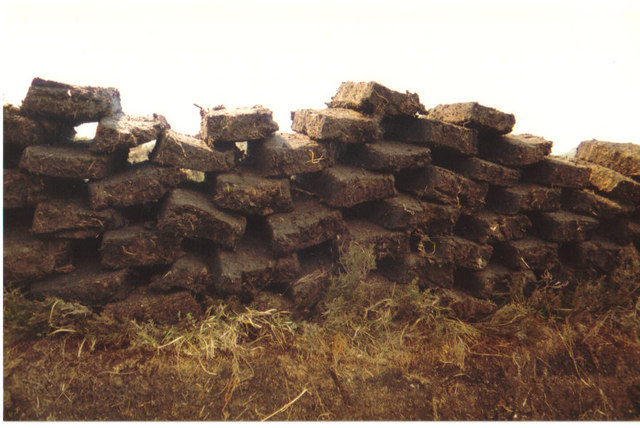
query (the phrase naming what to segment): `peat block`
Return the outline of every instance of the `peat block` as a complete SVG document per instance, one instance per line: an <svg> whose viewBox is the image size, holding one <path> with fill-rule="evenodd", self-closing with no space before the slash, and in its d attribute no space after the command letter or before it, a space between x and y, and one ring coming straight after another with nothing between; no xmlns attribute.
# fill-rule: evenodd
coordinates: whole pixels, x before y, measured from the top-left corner
<svg viewBox="0 0 640 428"><path fill-rule="evenodd" d="M481 138L478 145L481 158L507 166L521 166L533 164L540 161L550 154L552 148L553 142L540 137L527 134L514 135L510 134L505 136L486 138Z"/></svg>
<svg viewBox="0 0 640 428"><path fill-rule="evenodd" d="M469 128L476 129L480 135L501 135L510 133L515 125L515 115L504 113L496 109L484 106L476 102L464 102L451 104L439 105L429 110L427 114L429 118Z"/></svg>
<svg viewBox="0 0 640 428"><path fill-rule="evenodd" d="M369 170L387 172L397 172L404 169L415 169L423 167L431 162L431 152L429 148L398 142L381 140L383 141L376 141L370 144L354 145L353 149L350 154L350 163L356 166L362 167Z"/></svg>
<svg viewBox="0 0 640 428"><path fill-rule="evenodd" d="M385 132L385 138L441 149L456 153L472 156L478 155L478 140L477 131L470 129L435 120L423 116L421 117L400 117L384 122Z"/></svg>
<svg viewBox="0 0 640 428"><path fill-rule="evenodd" d="M184 134L179 133L172 130L165 130L158 138L153 151L150 156L151 162L158 165L171 167L184 168L197 171L210 172L227 172L233 169L236 165L239 154L237 150L232 149L226 150L219 150L210 147L200 139Z"/></svg>
<svg viewBox="0 0 640 428"><path fill-rule="evenodd" d="M608 272L614 269L620 260L620 253L623 247L610 241L601 238L598 238L587 241L579 242L569 244L563 251L567 256L569 262L579 268L592 268L602 272Z"/></svg>
<svg viewBox="0 0 640 428"><path fill-rule="evenodd" d="M422 202L423 211L422 214L422 220L417 227L430 236L449 235L453 233L454 227L462 212L462 207L455 205L445 205L437 203L426 202Z"/></svg>
<svg viewBox="0 0 640 428"><path fill-rule="evenodd" d="M229 142L239 142L263 139L268 137L277 131L279 127L277 123L273 121L273 115L272 111L260 105L250 107L238 108L232 109L222 108L209 110L203 113L201 121L201 129L200 134L206 142L210 145Z"/></svg>
<svg viewBox="0 0 640 428"><path fill-rule="evenodd" d="M290 211L293 207L289 179L267 178L248 171L242 171L237 173L226 173L218 175L215 182L215 194L212 200L220 207L248 214L254 214L264 216L274 213Z"/></svg>
<svg viewBox="0 0 640 428"><path fill-rule="evenodd" d="M535 274L530 270L512 270L496 263L491 263L484 269L479 271L466 269L459 269L456 273L456 277L455 281L456 287L461 288L473 296L479 298L497 300L504 300L508 298L513 290L516 292L523 290L530 289L537 281Z"/></svg>
<svg viewBox="0 0 640 428"><path fill-rule="evenodd" d="M492 185L506 187L515 185L520 178L520 171L515 169L510 168L482 159L474 157L470 157L457 160L450 168L457 173L467 178L488 183Z"/></svg>
<svg viewBox="0 0 640 428"><path fill-rule="evenodd" d="M492 187L487 196L487 206L494 212L513 215L521 212L536 211L551 211L558 210L561 205L561 194L562 192L560 188L551 188L530 184L519 184L510 188Z"/></svg>
<svg viewBox="0 0 640 428"><path fill-rule="evenodd" d="M273 136L263 141L253 141L248 144L248 156L252 164L261 175L279 177L288 177L296 174L317 172L334 165L333 153L325 144L314 141L304 134L290 133L277 133Z"/></svg>
<svg viewBox="0 0 640 428"><path fill-rule="evenodd" d="M484 269L488 264L494 249L489 245L476 243L467 239L456 236L438 236L433 238L434 254L436 259L442 262L447 263L454 264L460 267L477 270Z"/></svg>
<svg viewBox="0 0 640 428"><path fill-rule="evenodd" d="M95 238L105 231L120 228L125 225L125 219L119 212L114 209L92 210L83 199L61 200L57 199L39 203L36 208L31 229L32 234L48 234L60 238L78 239Z"/></svg>
<svg viewBox="0 0 640 428"><path fill-rule="evenodd" d="M557 157L548 157L537 163L524 167L522 174L524 180L531 182L548 186L554 186L572 188L583 188L589 184L590 169L586 167Z"/></svg>
<svg viewBox="0 0 640 428"><path fill-rule="evenodd" d="M31 235L26 230L4 230L3 253L4 272L3 276L5 284L9 285L44 278L57 273L68 272L74 269L71 263L72 248L70 240L54 239L40 239Z"/></svg>
<svg viewBox="0 0 640 428"><path fill-rule="evenodd" d="M294 210L289 213L271 215L266 219L267 227L271 240L271 246L274 254L281 255L304 249L328 241L344 231L345 225L340 211L330 209L316 201L300 201L294 203Z"/></svg>
<svg viewBox="0 0 640 428"><path fill-rule="evenodd" d="M399 172L396 176L398 189L408 192L422 199L435 201L446 204L459 205L463 206L463 213L474 213L483 206L489 186L487 183L481 183L468 179L446 169L433 165L428 165L424 168L416 170L406 170Z"/></svg>
<svg viewBox="0 0 640 428"><path fill-rule="evenodd" d="M373 202L363 204L362 209L362 214L375 223L385 228L395 230L412 229L425 222L425 210L424 203L410 196L403 194L398 194L397 196Z"/></svg>
<svg viewBox="0 0 640 428"><path fill-rule="evenodd" d="M332 271L336 268L328 251L324 251L323 245L308 250L297 253L300 264L300 276L289 285L287 293L298 310L307 313L312 310L323 298L330 283Z"/></svg>
<svg viewBox="0 0 640 428"><path fill-rule="evenodd" d="M390 174L376 173L354 167L339 165L324 170L318 173L311 174L302 178L302 185L319 196L325 202L331 206L344 208L351 207L364 202L373 201L395 196L396 192L394 186L394 176Z"/></svg>
<svg viewBox="0 0 640 428"><path fill-rule="evenodd" d="M497 243L494 246L494 253L496 260L509 268L519 270L528 269L536 271L542 271L556 267L559 263L558 251L559 247L558 243L549 242L534 238L524 238L526 239Z"/></svg>
<svg viewBox="0 0 640 428"><path fill-rule="evenodd" d="M438 294L440 298L440 302L446 307L450 307L458 318L465 321L477 321L493 313L497 310L497 304L489 300L476 298L460 290L452 289L439 290Z"/></svg>
<svg viewBox="0 0 640 428"><path fill-rule="evenodd" d="M625 176L611 169L592 163L584 163L591 171L589 179L589 184L597 191L610 198L618 200L623 203L634 204L640 204L640 183Z"/></svg>
<svg viewBox="0 0 640 428"><path fill-rule="evenodd" d="M79 268L74 272L35 282L30 286L30 293L34 298L41 299L51 295L67 301L76 301L87 306L100 305L126 298L133 287L130 282L130 269L124 269L113 271L103 271L96 265L87 265Z"/></svg>
<svg viewBox="0 0 640 428"><path fill-rule="evenodd" d="M640 182L640 145L631 143L617 143L594 140L582 142L577 149L576 157L614 170L619 173L636 180Z"/></svg>
<svg viewBox="0 0 640 428"><path fill-rule="evenodd" d="M73 126L68 124L47 120L35 120L24 115L19 108L6 103L3 107L3 145L14 146L18 148L24 148L28 146L68 142L72 140L75 134L75 130Z"/></svg>
<svg viewBox="0 0 640 428"><path fill-rule="evenodd" d="M56 177L88 179L100 179L108 176L124 165L125 157L120 154L116 154L112 156L91 153L88 148L79 144L75 146L30 146L25 149L20 160L19 167L35 174Z"/></svg>
<svg viewBox="0 0 640 428"><path fill-rule="evenodd" d="M169 265L183 255L180 240L161 234L157 230L147 229L140 225L135 225L116 230L105 232L103 236L100 251L102 265L112 269L118 269L126 267L162 265Z"/></svg>
<svg viewBox="0 0 640 428"><path fill-rule="evenodd" d="M171 127L164 116L156 114L148 116L134 116L124 115L112 116L104 118L100 121L97 127L91 150L97 153L111 153L123 149L128 149L157 139L160 133L165 130Z"/></svg>
<svg viewBox="0 0 640 428"><path fill-rule="evenodd" d="M311 109L303 109L292 112L292 131L299 132L305 134L313 139L320 140L330 140L345 143L362 143L372 141L379 139L381 135L378 122L373 119L355 111L341 108L330 108L317 110Z"/></svg>
<svg viewBox="0 0 640 428"><path fill-rule="evenodd" d="M426 230L430 235L439 234L451 234L454 226L461 213L461 208L453 205L446 205L421 201L404 194L400 194L394 197L378 201L366 203L358 207L358 213L363 217L386 229L397 230L412 230L418 228Z"/></svg>
<svg viewBox="0 0 640 428"><path fill-rule="evenodd" d="M437 263L436 261L428 259L416 253L410 253L405 255L398 260L394 259L387 259L381 260L378 264L378 271L389 280L404 284L410 283L415 280L420 289L433 288L451 288L454 284L454 278L455 266L450 263Z"/></svg>
<svg viewBox="0 0 640 428"><path fill-rule="evenodd" d="M566 188L562 192L562 207L567 210L582 214L590 215L601 218L622 217L628 217L633 211L633 206L626 205L597 194L590 190L583 190Z"/></svg>
<svg viewBox="0 0 640 428"><path fill-rule="evenodd" d="M148 289L138 289L125 299L120 301L107 304L104 309L103 314L110 318L123 322L130 320L143 321L141 322L152 321L162 324L175 324L184 319L190 314L194 319L199 319L202 314L202 309L198 303L189 291L181 291L173 293L155 293Z"/></svg>
<svg viewBox="0 0 640 428"><path fill-rule="evenodd" d="M42 201L49 199L50 197L47 192L47 183L44 177L35 175L16 169L3 169L3 208L14 208L31 207Z"/></svg>
<svg viewBox="0 0 640 428"><path fill-rule="evenodd" d="M461 216L456 225L456 234L479 243L492 243L524 238L528 230L531 226L531 222L526 215L503 215L484 210L476 214Z"/></svg>
<svg viewBox="0 0 640 428"><path fill-rule="evenodd" d="M75 125L88 122L96 122L107 116L112 116L121 113L120 97L119 90L112 88L81 86L73 85L34 78L21 107L23 112L30 117L39 117L55 119Z"/></svg>
<svg viewBox="0 0 640 428"><path fill-rule="evenodd" d="M297 253L293 253L280 257L273 257L264 243L255 239L244 239L235 251L228 251L220 250L216 252L213 264L214 277L213 286L218 293L228 294L252 293L255 289L264 289L274 284L291 282L298 276L300 269Z"/></svg>
<svg viewBox="0 0 640 428"><path fill-rule="evenodd" d="M403 255L409 253L409 233L404 231L389 231L375 224L365 220L358 220L354 219L346 222L346 228L345 232L336 243L339 247L346 248L342 246L354 243L362 248L367 249L371 247L377 261L387 257L395 259L399 258Z"/></svg>
<svg viewBox="0 0 640 428"><path fill-rule="evenodd" d="M181 170L176 168L162 167L149 164L141 164L99 181L89 183L89 195L92 208L101 209L110 206L117 206L121 207L135 205L159 200L173 187L187 179L186 174Z"/></svg>
<svg viewBox="0 0 640 428"><path fill-rule="evenodd" d="M202 293L206 291L208 286L213 283L212 270L208 262L204 258L194 254L188 254L176 260L166 273L153 278L148 287L153 290L166 291L178 288L188 290L196 294Z"/></svg>
<svg viewBox="0 0 640 428"><path fill-rule="evenodd" d="M412 116L424 111L424 106L420 104L419 97L417 94L408 92L404 93L392 90L376 82L343 82L332 99L327 105L332 108L345 108L359 111L363 113L384 116L394 116L401 115Z"/></svg>
<svg viewBox="0 0 640 428"><path fill-rule="evenodd" d="M626 245L633 242L636 246L640 247L640 222L633 221L623 218L609 218L600 220L600 226L597 231L598 235L603 236L621 245Z"/></svg>
<svg viewBox="0 0 640 428"><path fill-rule="evenodd" d="M178 237L199 238L207 239L219 244L226 248L233 249L244 234L246 226L246 219L220 210L210 201L208 197L195 191L184 189L173 189L165 200L159 213L157 225L158 229L164 233Z"/></svg>
<svg viewBox="0 0 640 428"><path fill-rule="evenodd" d="M553 242L561 242L583 241L589 239L593 231L599 227L599 220L590 217L563 211L556 211L554 212L538 212L529 214L533 224L532 233L545 240Z"/></svg>

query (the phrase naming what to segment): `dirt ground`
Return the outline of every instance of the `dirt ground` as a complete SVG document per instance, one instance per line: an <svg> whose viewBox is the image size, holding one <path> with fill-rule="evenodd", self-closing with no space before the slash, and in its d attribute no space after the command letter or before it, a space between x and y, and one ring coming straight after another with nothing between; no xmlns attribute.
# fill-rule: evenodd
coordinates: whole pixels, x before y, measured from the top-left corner
<svg viewBox="0 0 640 428"><path fill-rule="evenodd" d="M51 299L40 302L29 301L16 291L4 290L4 419L13 421L76 420L189 420L579 420L640 420L640 259L636 258L625 261L615 273L588 283L573 284L546 278L532 291L514 290L495 312L475 321L446 302L441 291L393 284L370 272L366 260L343 264L343 272L330 283L320 306L306 316L282 311L282 298L275 295L271 301L260 300L246 308L227 299L202 302L210 308L202 318L186 317L181 323L171 326L131 320L124 323L105 318L77 304Z"/></svg>

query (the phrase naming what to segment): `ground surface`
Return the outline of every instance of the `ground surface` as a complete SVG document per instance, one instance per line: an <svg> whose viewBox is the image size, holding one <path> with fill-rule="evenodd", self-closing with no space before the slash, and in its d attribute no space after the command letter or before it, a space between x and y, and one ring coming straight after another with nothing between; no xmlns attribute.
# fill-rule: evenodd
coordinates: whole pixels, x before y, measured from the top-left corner
<svg viewBox="0 0 640 428"><path fill-rule="evenodd" d="M53 299L41 302L27 301L18 291L4 290L4 420L499 420L640 420L640 305L638 285L640 262L632 259L607 278L575 286L546 278L532 293L514 289L495 313L475 321L464 321L469 315L449 307L439 292L392 284L375 275L367 274L373 262L352 254L354 260L343 260L343 272L332 279L323 303L307 318L274 310L282 306L278 298L245 308L231 300L208 300L209 311L200 319L185 318L180 324L171 326L131 321L118 322L97 315L78 305Z"/></svg>

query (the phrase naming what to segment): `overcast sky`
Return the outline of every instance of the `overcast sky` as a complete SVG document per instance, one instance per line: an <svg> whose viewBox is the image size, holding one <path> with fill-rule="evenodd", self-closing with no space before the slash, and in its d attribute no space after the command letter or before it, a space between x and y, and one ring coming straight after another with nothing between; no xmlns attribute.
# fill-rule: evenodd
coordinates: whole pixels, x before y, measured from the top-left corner
<svg viewBox="0 0 640 428"><path fill-rule="evenodd" d="M497 1L493 0L471 1L288 1L278 0L178 1L2 0L2 90L4 102L20 104L34 76L81 85L118 87L126 113L140 115L159 113L165 115L175 130L195 134L199 127L199 113L193 102L206 107L223 104L230 108L261 104L271 109L282 130L290 130L290 111L301 108L322 108L343 81L377 81L395 90L417 92L425 106L464 101L476 101L516 115L516 132L537 134L554 141L554 153L563 153L587 138L640 143L640 1Z"/></svg>

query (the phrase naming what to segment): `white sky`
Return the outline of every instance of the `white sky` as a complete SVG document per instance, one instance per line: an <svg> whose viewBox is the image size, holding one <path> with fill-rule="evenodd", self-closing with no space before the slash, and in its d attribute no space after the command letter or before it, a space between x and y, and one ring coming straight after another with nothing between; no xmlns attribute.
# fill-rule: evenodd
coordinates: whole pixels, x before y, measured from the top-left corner
<svg viewBox="0 0 640 428"><path fill-rule="evenodd" d="M563 153L587 138L640 143L640 1L514 1L390 1L288 1L280 0L176 1L2 0L2 90L4 102L20 104L34 76L81 85L112 86L120 89L125 113L144 115L156 112L165 115L175 130L195 134L199 127L199 113L193 102L206 107L222 104L233 107L261 104L271 109L282 131L290 130L290 110L323 107L343 81L377 81L395 90L417 92L424 106L463 101L476 101L516 115L516 132L537 134L554 141L554 153Z"/></svg>

